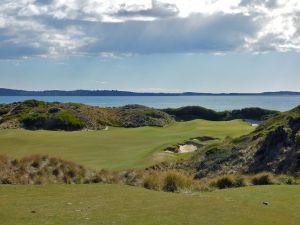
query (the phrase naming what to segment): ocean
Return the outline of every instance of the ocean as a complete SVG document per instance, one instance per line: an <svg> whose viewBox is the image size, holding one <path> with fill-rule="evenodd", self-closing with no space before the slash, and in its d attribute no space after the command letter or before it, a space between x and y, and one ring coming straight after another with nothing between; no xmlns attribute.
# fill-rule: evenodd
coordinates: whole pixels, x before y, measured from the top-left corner
<svg viewBox="0 0 300 225"><path fill-rule="evenodd" d="M200 106L219 111L237 109L248 107L258 107L281 111L286 111L300 105L300 96L294 95L285 96L280 96L107 96L109 97L103 96L0 96L0 103L9 103L26 100L27 99L36 99L51 102L55 101L62 102L69 102L82 103L95 106L114 107L122 106L130 104L138 104L158 108L176 108L186 106Z"/></svg>

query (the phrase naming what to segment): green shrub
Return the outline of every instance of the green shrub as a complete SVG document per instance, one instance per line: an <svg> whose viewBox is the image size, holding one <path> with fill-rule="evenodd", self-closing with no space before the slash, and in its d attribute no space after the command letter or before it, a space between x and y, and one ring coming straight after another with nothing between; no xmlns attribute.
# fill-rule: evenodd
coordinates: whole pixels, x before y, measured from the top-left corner
<svg viewBox="0 0 300 225"><path fill-rule="evenodd" d="M52 113L50 114L54 113L58 113L61 109L56 107L52 107L48 109L48 113Z"/></svg>
<svg viewBox="0 0 300 225"><path fill-rule="evenodd" d="M217 120L222 120L224 113L222 112L217 112L213 110L208 109L198 106L186 106L188 107L183 107L175 109L165 109L164 111L170 115L174 116L176 119L177 120L181 121L181 120L185 121L188 120L199 119L214 120L219 121Z"/></svg>
<svg viewBox="0 0 300 225"><path fill-rule="evenodd" d="M188 107L183 107L175 109L164 109L165 112L173 116L178 120L185 120L202 119L219 121L220 120L245 119L263 120L269 116L274 114L278 112L275 111L262 109L260 108L246 108L239 110L228 111L218 112L198 106L186 106Z"/></svg>
<svg viewBox="0 0 300 225"><path fill-rule="evenodd" d="M28 129L38 129L59 130L78 130L83 128L85 124L84 123L80 118L73 114L69 112L65 111L59 111L58 113L54 113L50 115L46 112L44 111L40 111L42 112L35 112L30 114L28 113L22 116L20 120L24 127Z"/></svg>
<svg viewBox="0 0 300 225"><path fill-rule="evenodd" d="M298 183L295 177L286 175L282 175L278 177L278 180L281 184L294 185Z"/></svg>
<svg viewBox="0 0 300 225"><path fill-rule="evenodd" d="M10 111L7 109L0 109L0 116L8 113Z"/></svg>
<svg viewBox="0 0 300 225"><path fill-rule="evenodd" d="M84 127L84 123L80 118L73 114L69 112L65 111L59 111L58 113L54 115L51 119L51 128L53 129L72 130L76 130L81 129Z"/></svg>
<svg viewBox="0 0 300 225"><path fill-rule="evenodd" d="M270 173L268 173L264 172L266 173L261 173L257 174L252 177L252 181L251 179L253 185L267 185L274 184L275 182L274 176Z"/></svg>
<svg viewBox="0 0 300 225"><path fill-rule="evenodd" d="M300 147L300 131L298 131L295 138L296 143L297 147Z"/></svg>
<svg viewBox="0 0 300 225"><path fill-rule="evenodd" d="M43 128L47 119L48 118L46 114L37 113L33 113L31 114L27 114L23 116L22 117L20 120L21 123L23 123L24 127L30 129L38 129Z"/></svg>
<svg viewBox="0 0 300 225"><path fill-rule="evenodd" d="M267 118L268 116L273 115L278 112L276 111L269 110L258 108L243 108L245 109L237 110L233 110L231 113L231 118L234 119L248 119L259 120L263 120Z"/></svg>

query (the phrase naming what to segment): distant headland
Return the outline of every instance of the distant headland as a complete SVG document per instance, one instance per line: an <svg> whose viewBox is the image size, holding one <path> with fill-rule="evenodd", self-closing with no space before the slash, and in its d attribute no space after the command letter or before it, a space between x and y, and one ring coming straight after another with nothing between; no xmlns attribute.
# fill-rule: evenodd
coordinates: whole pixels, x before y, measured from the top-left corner
<svg viewBox="0 0 300 225"><path fill-rule="evenodd" d="M158 93L154 92L134 92L130 91L108 90L74 90L70 91L62 90L50 90L38 91L18 90L12 89L0 88L0 96L257 96L271 96L276 95L274 96L283 95L300 95L300 92L284 91L272 92L250 93L211 93L193 92L171 93L162 92Z"/></svg>

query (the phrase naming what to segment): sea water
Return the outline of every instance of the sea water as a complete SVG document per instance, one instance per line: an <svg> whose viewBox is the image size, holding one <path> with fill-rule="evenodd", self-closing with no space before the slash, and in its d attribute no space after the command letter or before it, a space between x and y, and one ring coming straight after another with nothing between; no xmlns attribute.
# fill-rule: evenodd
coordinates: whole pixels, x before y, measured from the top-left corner
<svg viewBox="0 0 300 225"><path fill-rule="evenodd" d="M176 108L186 106L200 106L219 111L226 110L239 109L247 107L258 107L281 111L286 111L300 105L300 96L294 95L264 96L258 95L256 96L0 96L0 103L10 103L30 99L34 99L51 102L55 101L62 102L69 102L80 103L97 106L112 107L116 107L131 104L135 104L144 105L149 107L162 108Z"/></svg>

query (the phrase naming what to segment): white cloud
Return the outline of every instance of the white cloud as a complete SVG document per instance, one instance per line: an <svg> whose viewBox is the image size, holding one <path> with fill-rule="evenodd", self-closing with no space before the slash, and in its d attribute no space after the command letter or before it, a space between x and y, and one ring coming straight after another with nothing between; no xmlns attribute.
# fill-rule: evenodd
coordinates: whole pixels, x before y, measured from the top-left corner
<svg viewBox="0 0 300 225"><path fill-rule="evenodd" d="M175 52L180 53L203 52L218 54L234 51L262 52L269 51L300 51L300 4L299 0L188 0L84 0L1 0L0 5L0 58L4 59L11 58L19 58L39 56L46 57L53 57L73 55L92 55L107 58L120 58L135 54L165 53Z"/></svg>
<svg viewBox="0 0 300 225"><path fill-rule="evenodd" d="M152 0L151 5L147 7L143 5L126 5L126 3L122 4L120 8L114 15L118 17L124 18L128 18L132 17L137 18L154 18L152 19L159 18L163 18L175 16L179 14L179 10L176 4L164 3L160 2L157 0Z"/></svg>
<svg viewBox="0 0 300 225"><path fill-rule="evenodd" d="M95 82L101 85L105 85L109 83L106 81L97 81Z"/></svg>
<svg viewBox="0 0 300 225"><path fill-rule="evenodd" d="M300 47L299 37L299 33L297 33L297 20L299 20L300 4L299 0L295 0L279 1L281 0L273 1L264 0L248 1L243 0L242 3L248 2L248 4L244 4L245 8L247 14L252 14L256 15L255 20L261 24L261 28L254 39L248 40L248 45L250 50L259 51L267 50L268 51L272 50L279 51L299 51Z"/></svg>

